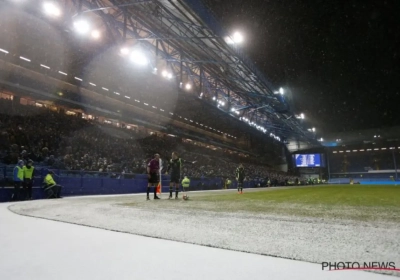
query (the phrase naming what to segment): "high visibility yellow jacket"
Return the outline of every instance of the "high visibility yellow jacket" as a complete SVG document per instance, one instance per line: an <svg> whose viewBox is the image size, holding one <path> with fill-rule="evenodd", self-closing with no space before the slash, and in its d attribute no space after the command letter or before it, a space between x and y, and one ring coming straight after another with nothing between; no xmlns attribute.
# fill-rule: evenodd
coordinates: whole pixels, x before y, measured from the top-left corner
<svg viewBox="0 0 400 280"><path fill-rule="evenodd" d="M13 173L13 179L15 182L19 182L23 181L24 177L23 167L22 167L18 165L16 166L15 167Z"/></svg>
<svg viewBox="0 0 400 280"><path fill-rule="evenodd" d="M56 184L56 183L53 178L51 174L47 174L44 179L44 183L49 186L57 185Z"/></svg>
<svg viewBox="0 0 400 280"><path fill-rule="evenodd" d="M187 188L190 186L190 179L186 177L182 180L182 187Z"/></svg>
<svg viewBox="0 0 400 280"><path fill-rule="evenodd" d="M28 179L32 179L34 170L34 166L32 166L29 168L26 166L23 167L24 178Z"/></svg>

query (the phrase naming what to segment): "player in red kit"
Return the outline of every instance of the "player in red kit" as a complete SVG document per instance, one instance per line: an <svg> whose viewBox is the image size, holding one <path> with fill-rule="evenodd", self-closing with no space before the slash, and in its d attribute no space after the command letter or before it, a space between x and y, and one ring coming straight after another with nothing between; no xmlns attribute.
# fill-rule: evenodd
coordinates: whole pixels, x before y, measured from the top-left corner
<svg viewBox="0 0 400 280"><path fill-rule="evenodd" d="M161 199L157 196L156 192L157 186L159 182L160 178L160 156L159 154L155 154L153 159L148 163L147 170L148 177L147 196L147 200L150 200L149 195L151 185L152 186L154 187L154 199Z"/></svg>

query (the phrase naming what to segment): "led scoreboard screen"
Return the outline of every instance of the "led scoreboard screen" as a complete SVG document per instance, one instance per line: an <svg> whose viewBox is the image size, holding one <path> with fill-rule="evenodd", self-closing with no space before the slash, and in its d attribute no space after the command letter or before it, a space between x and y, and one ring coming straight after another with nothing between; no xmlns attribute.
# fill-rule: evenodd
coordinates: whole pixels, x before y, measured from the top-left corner
<svg viewBox="0 0 400 280"><path fill-rule="evenodd" d="M321 167L321 154L297 154L296 153L295 158L296 167Z"/></svg>

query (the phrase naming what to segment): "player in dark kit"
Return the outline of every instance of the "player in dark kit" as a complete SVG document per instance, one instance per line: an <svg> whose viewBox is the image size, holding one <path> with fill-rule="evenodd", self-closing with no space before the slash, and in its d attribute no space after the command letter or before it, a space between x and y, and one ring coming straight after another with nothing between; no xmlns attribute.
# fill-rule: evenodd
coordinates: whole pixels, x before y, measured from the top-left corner
<svg viewBox="0 0 400 280"><path fill-rule="evenodd" d="M148 179L147 196L147 200L150 200L149 196L150 188L152 185L154 188L154 199L159 199L159 198L156 193L157 186L159 182L160 178L160 173L159 175L160 169L160 163L159 158L160 160L160 156L159 154L155 154L153 159L148 163L147 169Z"/></svg>
<svg viewBox="0 0 400 280"><path fill-rule="evenodd" d="M189 163L193 164L196 162L192 162L181 159L176 152L172 152L172 158L169 163L167 170L167 173L170 173L171 178L170 183L170 194L169 199L171 199L172 198L173 188L175 185L175 199L178 199L179 187L179 185L181 177L181 173L183 165L183 163Z"/></svg>
<svg viewBox="0 0 400 280"><path fill-rule="evenodd" d="M242 164L240 164L238 168L237 167L235 174L236 172L236 178L238 182L238 193L242 194L243 192L243 182L245 178L245 172L244 168Z"/></svg>

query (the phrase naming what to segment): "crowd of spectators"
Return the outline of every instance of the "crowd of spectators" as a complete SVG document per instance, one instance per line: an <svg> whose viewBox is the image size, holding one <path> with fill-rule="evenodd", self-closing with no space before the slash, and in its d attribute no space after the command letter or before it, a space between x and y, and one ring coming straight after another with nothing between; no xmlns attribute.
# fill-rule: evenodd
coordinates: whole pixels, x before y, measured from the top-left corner
<svg viewBox="0 0 400 280"><path fill-rule="evenodd" d="M283 172L277 172L266 166L258 163L256 159L243 159L226 153L226 150L213 150L187 143L178 137L170 137L164 134L153 133L151 136L147 131L130 130L121 128L76 116L71 116L64 113L46 108L16 104L10 100L0 99L0 161L6 164L14 164L20 159L31 159L36 163L56 169L91 172L140 173L145 173L147 163L152 157L154 153L159 153L164 162L165 168L173 150L178 152L182 158L197 162L193 164L186 164L183 171L185 175L196 178L205 177L215 177L234 178L234 171L240 162L244 162L248 179L261 178L267 178L273 182L282 182L296 179Z"/></svg>

